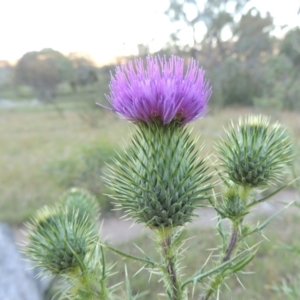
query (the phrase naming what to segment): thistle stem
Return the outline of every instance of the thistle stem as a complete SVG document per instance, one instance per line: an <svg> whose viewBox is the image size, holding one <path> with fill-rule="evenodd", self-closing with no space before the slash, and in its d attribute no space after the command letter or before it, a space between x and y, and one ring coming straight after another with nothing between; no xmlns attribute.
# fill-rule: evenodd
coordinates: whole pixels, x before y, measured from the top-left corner
<svg viewBox="0 0 300 300"><path fill-rule="evenodd" d="M229 260L238 240L238 225L234 224L233 225L232 232L228 245L226 249L226 251L222 261L223 263Z"/></svg>
<svg viewBox="0 0 300 300"><path fill-rule="evenodd" d="M209 287L205 294L199 299L201 300L208 300L214 293L218 287L221 283L223 279L220 275L216 275L211 282L210 281Z"/></svg>
<svg viewBox="0 0 300 300"><path fill-rule="evenodd" d="M105 282L103 279L101 282L101 290L102 294L101 295L103 300L109 299L108 298L108 294Z"/></svg>
<svg viewBox="0 0 300 300"><path fill-rule="evenodd" d="M161 251L163 259L163 272L168 288L168 294L171 300L183 300L183 292L181 288L180 281L179 283L176 267L176 249L173 248L172 243L172 230L167 232L163 232L163 235L160 235L160 243Z"/></svg>
<svg viewBox="0 0 300 300"><path fill-rule="evenodd" d="M171 289L172 289L171 293L172 297L171 299L174 300L178 300L178 297L177 276L175 268L175 263L173 255L168 255L169 249L171 245L171 237L172 236L168 235L165 240L162 241L162 250L164 258L165 258L166 266L167 271L170 277L171 285Z"/></svg>
<svg viewBox="0 0 300 300"><path fill-rule="evenodd" d="M229 261L231 257L232 253L236 246L238 241L239 229L239 224L235 223L233 223L232 231L230 239L227 246L225 254L222 260L222 263ZM224 278L219 274L217 274L211 281L208 289L205 293L200 299L203 300L207 300L214 294L218 287L222 282Z"/></svg>
<svg viewBox="0 0 300 300"><path fill-rule="evenodd" d="M244 218L240 218L239 221L233 222L232 225L232 229L231 236L227 245L225 253L221 261L221 264L226 262L230 260L233 252L237 245L239 238L239 229L242 224ZM211 281L207 290L204 295L199 299L203 300L207 300L212 296L224 279L222 275L220 274L216 274ZM249 195L251 191L251 187L246 186L242 186L240 190L240 196L243 201L245 206L247 205L247 200Z"/></svg>

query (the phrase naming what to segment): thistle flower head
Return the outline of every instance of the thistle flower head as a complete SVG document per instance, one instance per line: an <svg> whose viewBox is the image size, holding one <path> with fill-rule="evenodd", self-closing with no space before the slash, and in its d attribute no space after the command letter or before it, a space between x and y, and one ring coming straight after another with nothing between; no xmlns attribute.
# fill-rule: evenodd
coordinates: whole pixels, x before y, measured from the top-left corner
<svg viewBox="0 0 300 300"><path fill-rule="evenodd" d="M111 78L110 89L110 95L106 96L112 106L112 110L120 116L135 122L143 121L149 123L153 120L159 120L164 124L169 123L176 118L181 124L185 124L199 118L205 114L207 103L211 95L211 87L204 77L204 71L200 68L195 60L191 59L187 67L186 73L184 70L184 60L176 56L172 56L168 61L165 57L153 56L146 57L146 68L142 59L136 59L122 66L117 67L115 76Z"/></svg>
<svg viewBox="0 0 300 300"><path fill-rule="evenodd" d="M229 179L240 185L250 187L257 187L266 185L277 179L282 175L284 167L291 159L291 143L287 138L282 127L277 124L273 126L269 126L269 119L263 116L247 116L244 120L240 119L239 125L236 127L232 124L230 129L227 133L227 139L221 141L218 145L221 160L225 171L228 175Z"/></svg>

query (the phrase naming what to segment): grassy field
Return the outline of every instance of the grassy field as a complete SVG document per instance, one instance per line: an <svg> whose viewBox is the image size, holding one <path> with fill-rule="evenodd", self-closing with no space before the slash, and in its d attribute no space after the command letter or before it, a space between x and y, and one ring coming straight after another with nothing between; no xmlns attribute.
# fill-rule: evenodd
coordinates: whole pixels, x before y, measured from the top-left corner
<svg viewBox="0 0 300 300"><path fill-rule="evenodd" d="M62 117L50 106L44 106L42 110L41 107L24 109L3 109L0 113L0 141L1 145L0 166L0 220L13 224L20 222L27 218L38 208L46 204L55 202L65 188L58 184L53 176L46 171L46 166L53 160L65 159L76 156L77 150L84 145L88 145L96 142L105 145L120 145L120 139L127 136L128 126L112 115L95 106L96 112L91 112L97 115L97 128L88 126L76 109L65 109Z"/></svg>
<svg viewBox="0 0 300 300"><path fill-rule="evenodd" d="M89 103L94 103L98 100L95 95L80 95L74 96L74 102L64 101L59 104L63 114L58 113L53 105L41 105L34 107L19 107L0 110L0 141L1 145L0 166L0 220L12 224L17 224L25 220L37 209L46 204L50 204L56 201L64 190L70 185L78 183L81 179L69 180L68 184L62 184L61 176L70 176L87 160L82 160L82 153L86 154L93 145L107 149L113 154L115 149L121 149L130 138L130 132L132 125L128 122L119 119L107 111L97 106L85 105ZM206 117L191 124L194 135L201 135L199 145L205 141L205 146L201 154L206 157L214 152L213 144L223 133L223 128L232 118L235 122L239 117L249 113L263 113L249 108L228 108L226 109L210 111ZM265 113L272 116L272 121L278 121L289 128L295 139L299 138L300 134L299 119L299 114L290 112L282 113ZM60 162L64 163L64 168L56 170L56 172L48 172ZM84 174L88 174L90 170L86 169ZM84 101L84 97L88 97L89 101ZM97 176L93 180L98 181ZM103 191L99 190L99 195Z"/></svg>

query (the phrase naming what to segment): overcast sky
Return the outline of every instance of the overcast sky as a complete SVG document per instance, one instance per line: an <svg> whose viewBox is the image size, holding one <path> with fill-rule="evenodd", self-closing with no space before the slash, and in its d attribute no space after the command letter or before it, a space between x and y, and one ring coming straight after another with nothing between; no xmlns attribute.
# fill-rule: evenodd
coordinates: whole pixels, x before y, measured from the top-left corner
<svg viewBox="0 0 300 300"><path fill-rule="evenodd" d="M169 20L163 13L168 6L168 0L0 0L0 60L16 60L29 51L38 51L44 48L52 48L66 54L70 52L82 52L90 54L100 65L112 60L115 56L135 53L139 43L152 43L153 50L158 49L168 41L171 26ZM262 12L269 11L274 16L276 26L287 24L291 27L300 26L300 17L296 15L300 5L300 0L251 0L251 6L257 6Z"/></svg>

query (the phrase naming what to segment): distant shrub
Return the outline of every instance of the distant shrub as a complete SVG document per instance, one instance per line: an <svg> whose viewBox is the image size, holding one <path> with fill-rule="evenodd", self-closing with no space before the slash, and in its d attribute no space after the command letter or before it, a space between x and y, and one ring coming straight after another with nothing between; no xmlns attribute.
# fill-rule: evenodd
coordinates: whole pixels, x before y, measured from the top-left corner
<svg viewBox="0 0 300 300"><path fill-rule="evenodd" d="M255 97L253 100L254 107L258 108L259 109L265 109L269 110L270 109L278 111L282 109L283 105L281 99L277 97L263 96L261 97Z"/></svg>
<svg viewBox="0 0 300 300"><path fill-rule="evenodd" d="M212 80L212 85L215 87L213 92L218 94L214 97L219 99L212 99L220 105L225 106L236 105L249 106L253 106L253 98L261 96L261 84L253 70L248 68L247 64L232 58L228 58L220 67L219 69L214 71L211 75Z"/></svg>
<svg viewBox="0 0 300 300"><path fill-rule="evenodd" d="M255 107L262 108L270 108L278 110L300 110L300 91L299 78L298 74L295 70L293 64L289 58L285 54L276 55L270 57L267 61L261 68L261 74L260 74L262 85L262 95L254 100Z"/></svg>
<svg viewBox="0 0 300 300"><path fill-rule="evenodd" d="M95 142L78 149L77 154L71 154L70 156L62 158L57 158L52 160L45 166L45 170L50 174L51 174L53 179L57 184L66 189L74 187L84 188L96 196L100 203L103 211L107 211L112 208L111 199L105 195L105 188L102 176L106 168L106 163L112 163L112 158L115 154L114 148L99 142Z"/></svg>
<svg viewBox="0 0 300 300"><path fill-rule="evenodd" d="M232 57L228 58L217 67L210 71L210 80L214 89L211 103L217 106L228 106L232 105L253 106L260 109L287 110L300 110L300 74L298 70L293 64L292 60L284 54L279 54L275 55L271 54L264 60L257 62L242 61Z"/></svg>
<svg viewBox="0 0 300 300"><path fill-rule="evenodd" d="M229 105L236 104L248 106L253 106L253 98L258 95L255 83L250 73L246 71L240 70L236 70L236 72L222 82L222 91L224 99L224 105Z"/></svg>

